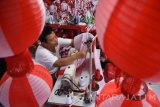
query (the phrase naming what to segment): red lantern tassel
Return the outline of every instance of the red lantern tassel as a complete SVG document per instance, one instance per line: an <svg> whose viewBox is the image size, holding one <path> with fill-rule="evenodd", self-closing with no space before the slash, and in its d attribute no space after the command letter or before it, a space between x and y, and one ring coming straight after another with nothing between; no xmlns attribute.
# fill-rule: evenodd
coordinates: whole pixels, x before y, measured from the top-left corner
<svg viewBox="0 0 160 107"><path fill-rule="evenodd" d="M27 49L26 51L22 52L19 54L12 57L9 57L5 59L7 64L7 70L8 74L12 76L13 77L18 77L23 75L26 74L26 73L31 71L34 67L34 65L30 55Z"/></svg>

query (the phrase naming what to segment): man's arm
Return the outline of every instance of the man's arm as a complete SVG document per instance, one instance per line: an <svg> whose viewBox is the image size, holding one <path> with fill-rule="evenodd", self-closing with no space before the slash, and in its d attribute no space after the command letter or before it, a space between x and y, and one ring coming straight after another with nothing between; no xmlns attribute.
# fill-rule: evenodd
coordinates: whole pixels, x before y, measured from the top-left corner
<svg viewBox="0 0 160 107"><path fill-rule="evenodd" d="M81 51L79 52L78 52L74 54L71 56L65 58L61 58L56 61L53 65L55 67L57 67L66 66L70 64L75 60L79 58L83 58L86 57L86 53L87 55L86 51Z"/></svg>
<svg viewBox="0 0 160 107"><path fill-rule="evenodd" d="M73 42L73 40L72 39L62 38L58 38L58 43L60 46L61 47L68 46L72 46Z"/></svg>
<svg viewBox="0 0 160 107"><path fill-rule="evenodd" d="M74 47L74 39L71 39L71 43L70 46Z"/></svg>

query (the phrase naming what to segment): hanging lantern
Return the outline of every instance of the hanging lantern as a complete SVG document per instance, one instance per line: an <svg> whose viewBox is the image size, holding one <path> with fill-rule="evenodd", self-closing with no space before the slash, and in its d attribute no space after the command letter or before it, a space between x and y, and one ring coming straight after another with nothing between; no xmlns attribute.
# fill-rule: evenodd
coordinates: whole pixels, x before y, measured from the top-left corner
<svg viewBox="0 0 160 107"><path fill-rule="evenodd" d="M0 57L5 57L12 56L19 53L23 51L36 41L42 30L44 25L45 8L44 7L43 0L1 0L0 3L0 54L1 52Z"/></svg>
<svg viewBox="0 0 160 107"><path fill-rule="evenodd" d="M140 85L142 86L138 88L140 82L139 81L137 86L136 84L136 88L131 84L127 84L132 91L129 91L127 88L125 84L126 84L126 80L123 87L122 89L122 83L120 87L117 87L117 86L113 80L112 80L106 84L102 89L97 99L96 106L97 107L159 107L160 105L160 103L157 97L154 92L150 89L144 91L144 90L141 90L138 94L138 95L132 95L131 97L131 94L136 94L134 93L138 92L138 89L143 87L143 89L145 89L146 85ZM127 79L128 83L132 82L129 80L129 81ZM128 94L124 93L126 92L130 92ZM141 97L139 94L141 93ZM127 89L128 90L125 90L123 89ZM135 81L133 82L138 82L136 81ZM121 91L123 90L123 92Z"/></svg>
<svg viewBox="0 0 160 107"><path fill-rule="evenodd" d="M97 5L96 18L96 24L99 42L106 56L117 66L122 70L133 76L152 82L156 82L160 81L160 47L159 49L160 43L160 29L159 31L160 23L160 1L158 0L147 0L143 1L135 0L100 0L98 7Z"/></svg>
<svg viewBox="0 0 160 107"><path fill-rule="evenodd" d="M48 71L46 69L39 65L34 65L28 51L25 51L15 56L6 58L7 66L7 71L0 81L0 101L4 107L42 107L49 97L50 93L51 95L52 85L53 83L52 78Z"/></svg>

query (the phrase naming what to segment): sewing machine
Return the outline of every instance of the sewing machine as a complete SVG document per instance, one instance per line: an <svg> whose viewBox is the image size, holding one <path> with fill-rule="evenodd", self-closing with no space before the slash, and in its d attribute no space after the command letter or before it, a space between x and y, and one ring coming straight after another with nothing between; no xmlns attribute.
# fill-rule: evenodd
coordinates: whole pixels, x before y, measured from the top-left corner
<svg viewBox="0 0 160 107"><path fill-rule="evenodd" d="M63 76L58 77L58 78L53 89L51 94L48 100L48 103L53 104L59 105L63 105L72 106L72 105L77 106L91 107L95 107L95 102L96 96L97 94L105 83L103 79L99 82L98 83L101 87L100 86L99 90L95 91L92 90L92 77L94 73L95 70L96 72L96 69L100 69L102 75L102 70L99 58L100 52L101 51L96 49L96 47L93 54L92 49L92 42L90 38L90 43L86 43L88 42L88 39L84 40L85 39L82 39L83 43L87 44L84 46L85 47L80 46L76 48L83 48L84 50L84 47L87 48L88 49L88 53L87 54L86 59L80 59L75 61L70 65L68 65L65 69ZM91 62L95 61L94 62L94 63ZM96 62L95 60L96 57Z"/></svg>
<svg viewBox="0 0 160 107"><path fill-rule="evenodd" d="M69 89L73 89L74 88L74 84L76 84L74 80L75 78L76 69L76 65L74 64L70 64L72 65L67 66L64 72L63 76L61 80L61 88L65 88L68 89L68 93L69 91Z"/></svg>

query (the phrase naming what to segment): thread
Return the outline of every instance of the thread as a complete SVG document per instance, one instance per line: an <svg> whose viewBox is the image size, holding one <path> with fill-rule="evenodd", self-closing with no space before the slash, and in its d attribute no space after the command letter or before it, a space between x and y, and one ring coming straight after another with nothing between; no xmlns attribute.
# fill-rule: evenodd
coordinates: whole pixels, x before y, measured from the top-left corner
<svg viewBox="0 0 160 107"><path fill-rule="evenodd" d="M66 95L66 104L71 104L72 103L72 99L70 95L68 95L70 94Z"/></svg>
<svg viewBox="0 0 160 107"><path fill-rule="evenodd" d="M96 88L96 84L95 80L92 80L92 89Z"/></svg>
<svg viewBox="0 0 160 107"><path fill-rule="evenodd" d="M86 84L84 77L80 77L80 82L79 80L80 86L80 87L84 87Z"/></svg>
<svg viewBox="0 0 160 107"><path fill-rule="evenodd" d="M95 73L95 78L96 80L100 80L101 78L100 70L98 68Z"/></svg>

